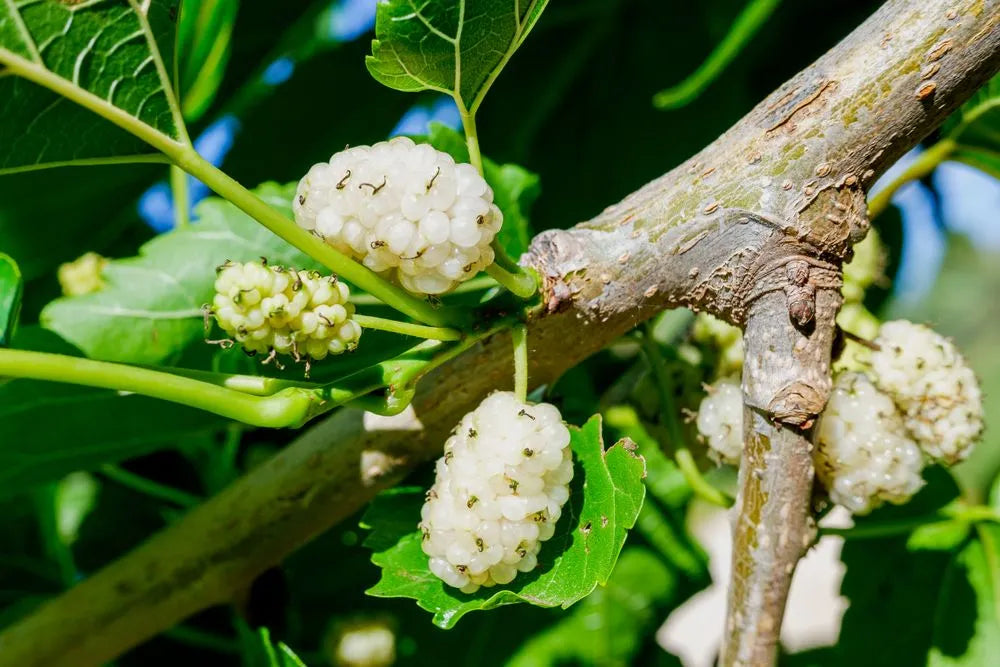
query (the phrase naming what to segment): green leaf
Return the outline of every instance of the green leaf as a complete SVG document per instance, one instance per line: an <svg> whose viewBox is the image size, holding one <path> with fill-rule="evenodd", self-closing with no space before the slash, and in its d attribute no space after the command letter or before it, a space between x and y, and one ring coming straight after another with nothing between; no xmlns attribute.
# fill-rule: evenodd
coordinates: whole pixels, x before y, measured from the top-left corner
<svg viewBox="0 0 1000 667"><path fill-rule="evenodd" d="M177 49L178 95L184 117L190 122L197 121L212 104L224 76L231 51L230 42L240 0L204 0L200 2L187 2L182 5L177 31Z"/></svg>
<svg viewBox="0 0 1000 667"><path fill-rule="evenodd" d="M14 335L18 322L23 290L23 279L17 264L13 259L0 251L0 347L9 346Z"/></svg>
<svg viewBox="0 0 1000 667"><path fill-rule="evenodd" d="M227 260L250 261L265 255L272 263L309 269L321 267L224 200L209 197L196 208L197 223L159 236L141 247L139 257L111 261L102 273L108 287L96 293L57 299L46 306L41 315L41 323L75 345L89 357L107 360L153 364L173 358L187 345L205 335L201 306L212 299L215 276L214 267ZM267 182L253 191L266 202L289 215L295 184L280 185Z"/></svg>
<svg viewBox="0 0 1000 667"><path fill-rule="evenodd" d="M981 524L978 529L979 539L970 541L955 557L948 568L939 598L932 646L926 663L931 666L964 666L973 667L992 664L1000 652L1000 554L998 550L1000 528L991 524Z"/></svg>
<svg viewBox="0 0 1000 667"><path fill-rule="evenodd" d="M59 479L75 470L93 470L105 463L115 462L173 445L187 435L212 432L226 426L227 420L210 413L137 395L122 395L117 392L46 382L17 379L0 384L0 497L13 494L38 484ZM23 327L14 343L18 348L67 354L77 354L72 348L51 333L36 327Z"/></svg>
<svg viewBox="0 0 1000 667"><path fill-rule="evenodd" d="M954 114L948 120L944 127L947 139L956 142L950 158L966 163L1000 179L1000 75L996 75L987 85L982 88Z"/></svg>
<svg viewBox="0 0 1000 667"><path fill-rule="evenodd" d="M515 164L499 164L485 157L483 163L484 177L494 192L494 201L503 214L503 225L497 237L499 242L509 256L516 258L528 249L533 233L527 214L540 193L540 182L538 176ZM423 139L437 149L450 154L457 162L469 162L468 149L463 136L446 125L436 122L431 124L429 136Z"/></svg>
<svg viewBox="0 0 1000 667"><path fill-rule="evenodd" d="M750 0L743 8L725 36L715 47L703 63L691 74L679 83L656 94L653 99L654 105L660 109L674 109L688 104L700 95L744 49L751 41L761 27L765 24L782 0Z"/></svg>
<svg viewBox="0 0 1000 667"><path fill-rule="evenodd" d="M909 545L910 536L904 534L891 537L846 541L841 556L847 569L840 592L851 601L843 620L840 639L835 650L836 660L829 664L872 665L924 665L934 653L949 657L961 655L974 633L977 603L969 585L966 563L975 556L976 539L949 546L945 540L931 547ZM959 491L946 470L932 467L925 473L929 484L906 505L883 507L857 522L857 527L930 515L954 501ZM978 665L991 663L974 661L960 664Z"/></svg>
<svg viewBox="0 0 1000 667"><path fill-rule="evenodd" d="M8 0L0 4L0 66L7 66L0 74L0 98L6 102L0 109L0 144L6 147L0 162L0 173L63 164L163 160L148 144L100 117L116 117L116 123L128 125L131 132L167 142L187 142L165 65L172 62L174 25L179 0L128 0L96 0L72 3L55 0Z"/></svg>
<svg viewBox="0 0 1000 667"><path fill-rule="evenodd" d="M414 0L389 0L378 5L376 19L376 38L372 44L372 55L366 58L366 65L374 78L388 87L407 92L433 90L453 95L460 108L474 114L492 83L534 26L548 2L544 0L446 0L438 2L418 2Z"/></svg>
<svg viewBox="0 0 1000 667"><path fill-rule="evenodd" d="M465 594L447 586L429 571L427 559L421 548L422 535L415 529L424 497L420 490L390 492L377 497L362 522L374 530L366 543L375 550L371 560L382 568L381 580L367 592L374 597L403 597L415 599L420 607L434 613L434 624L449 629L466 613L522 602L544 607L568 607L588 595L611 575L629 528L635 524L644 496L642 481L645 470L643 459L633 453L634 445L625 439L604 451L600 416L594 416L581 428L571 426L571 447L577 458L577 469L568 506L558 524L553 538L544 544L539 555L539 567L531 573L521 574L509 585Z"/></svg>
<svg viewBox="0 0 1000 667"><path fill-rule="evenodd" d="M536 665L577 664L592 665L630 665L644 643L651 640L666 610L678 593L678 576L652 552L640 547L628 547L623 551L616 567L606 586L597 589L561 620L523 643L507 663L508 667L532 667Z"/></svg>

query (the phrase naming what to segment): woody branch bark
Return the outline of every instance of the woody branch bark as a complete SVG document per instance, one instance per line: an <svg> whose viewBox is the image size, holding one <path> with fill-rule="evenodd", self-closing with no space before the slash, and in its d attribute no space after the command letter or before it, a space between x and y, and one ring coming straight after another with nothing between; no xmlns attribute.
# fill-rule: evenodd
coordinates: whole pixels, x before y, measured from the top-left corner
<svg viewBox="0 0 1000 667"><path fill-rule="evenodd" d="M811 479L805 434L799 427L827 400L829 348L840 265L865 232L864 192L880 172L921 139L995 72L1000 64L1000 37L996 0L892 0L839 45L768 98L720 138L691 159L575 229L540 234L523 260L543 275L545 307L530 321L531 384L546 383L640 322L666 307L689 306L712 312L747 329L748 356L761 357L760 366L746 369L749 439L736 535L738 550L751 545L766 562L737 564L726 664L769 664L780 624L788 578L808 534L807 490ZM257 576L315 536L350 515L417 464L437 455L451 426L491 390L511 385L510 341L506 332L489 339L424 379L414 401L419 431L386 431L367 425L358 411L344 410L309 430L279 454L153 538L0 634L0 666L100 665L198 610L234 599ZM763 547L764 536L773 543L796 548ZM781 519L791 526L783 533L774 524ZM811 324L791 323L811 313Z"/></svg>

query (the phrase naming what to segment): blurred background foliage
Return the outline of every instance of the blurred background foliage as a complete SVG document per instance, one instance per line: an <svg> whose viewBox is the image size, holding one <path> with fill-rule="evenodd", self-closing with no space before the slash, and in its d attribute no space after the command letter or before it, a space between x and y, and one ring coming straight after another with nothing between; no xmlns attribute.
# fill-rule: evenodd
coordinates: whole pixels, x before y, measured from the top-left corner
<svg viewBox="0 0 1000 667"><path fill-rule="evenodd" d="M497 83L479 116L483 152L498 162L515 162L540 175L541 192L531 214L534 231L574 225L676 165L717 137L773 89L835 44L876 9L877 0L832 0L822 3L728 0L579 0L553 3ZM547 392L573 422L603 410L609 438L628 434L650 452L649 500L610 583L567 612L519 606L470 615L452 632L441 631L410 601L368 598L362 593L378 579L356 518L327 533L255 582L235 607L209 610L121 657L117 665L293 665L289 645L307 665L350 664L349 641L375 642L388 630L396 664L681 664L656 644L656 630L671 611L711 582L705 553L686 531L691 491L671 459L655 457L661 430L638 340L629 338L574 370ZM186 3L179 24L181 102L200 152L247 186L296 180L312 165L347 145L370 144L397 132L424 134L430 120L456 126L454 107L436 94L404 95L377 85L362 65L370 46L375 0L289 0L279 3L210 0ZM157 417L157 402L136 397L116 405L119 418L80 432L108 393L48 386L18 419L48 433L43 439L101 448L100 460L79 459L80 471L58 481L23 479L0 498L0 627L106 564L289 442L292 432L248 430L194 411L172 409ZM983 381L987 416L1000 414L1000 305L992 289L1000 289L1000 192L995 181L963 165L950 164L896 192L893 207L875 221L889 249L894 286L869 293L869 305L881 316L925 321L956 339ZM124 258L174 222L165 166L130 165L58 169L0 176L0 250L17 260L26 280L22 337L52 337L33 326L43 306L61 293L55 269L88 251ZM939 586L961 565L987 607L998 598L981 563L1000 557L985 538L971 552L963 534L913 558L905 539L863 541L844 561L871 564L866 580L846 580L845 595L899 574L895 567L901 549L914 585ZM691 408L714 361L678 353L677 326L664 319L654 336ZM1000 434L990 427L975 457L957 471L962 493L973 502L988 502L1000 460ZM971 649L970 628L962 626L934 641L899 663L985 664L958 660ZM880 597L861 596L845 622L845 632L891 612ZM825 649L799 655L800 664L872 664L843 648L838 658ZM9 425L1 429L0 456L16 481L17 460L3 454L4 443L30 441L37 433ZM211 363L201 347L185 354L191 366ZM714 472L718 486L732 485L732 470ZM191 183L192 204L208 193ZM697 71L696 80L656 96ZM726 38L735 20L742 32ZM12 417L0 402L0 421ZM65 418L47 421L55 408Z"/></svg>

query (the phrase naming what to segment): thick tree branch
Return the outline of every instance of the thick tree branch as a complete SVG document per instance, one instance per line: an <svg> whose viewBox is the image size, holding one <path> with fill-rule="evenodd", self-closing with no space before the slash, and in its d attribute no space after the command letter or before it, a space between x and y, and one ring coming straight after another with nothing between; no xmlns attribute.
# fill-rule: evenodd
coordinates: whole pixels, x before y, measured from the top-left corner
<svg viewBox="0 0 1000 667"><path fill-rule="evenodd" d="M816 390L806 411L816 411L825 399L824 361L828 355L830 294L842 261L865 231L863 193L879 173L924 136L999 68L1000 40L996 0L892 0L837 47L768 98L728 132L690 160L587 223L538 236L524 261L545 276L545 310L530 323L532 383L545 383L664 307L688 305L710 311L752 330L781 332L773 368L787 367L785 386L798 380ZM0 634L0 667L97 666L198 610L230 600L257 576L319 533L350 515L415 465L437 454L449 429L490 390L511 385L510 340L500 334L438 370L421 384L413 406L424 427L418 431L388 431L366 426L359 411L344 410L310 430L282 452L154 538ZM779 535L770 524L783 516L772 502L783 498L798 535L808 516L801 491L812 471L804 460L805 442L798 432L767 421L784 403L774 403L773 384L750 385L746 392L754 408L750 428L759 444L749 447L744 483L752 465L765 468L762 481L744 486L743 510L760 509L760 520L744 516L736 525L757 526L757 535ZM767 635L763 615L733 624L732 663L756 660L758 642L773 648L789 573L768 566L751 571L734 589L734 609L749 609L758 593L767 602L772 628ZM793 357L797 342L786 326L790 311L786 295L796 293L795 261L807 261L816 292L815 330L805 345L816 354L814 365ZM778 488L773 465L795 476L794 488ZM791 556L775 552L773 562L795 565ZM771 439L771 453L764 451L762 436ZM751 502L747 490L766 491ZM795 317L808 314L797 301Z"/></svg>
<svg viewBox="0 0 1000 667"><path fill-rule="evenodd" d="M830 390L830 358L836 313L841 303L839 288L829 284L812 295L809 286L823 283L827 269L810 268L807 275L796 276L806 289L768 292L753 304L746 326L743 383L745 400L744 419L745 443L733 529L732 569L727 620L721 665L769 665L774 661L785 603L794 568L815 537L815 526L809 511L813 477L812 451L808 431L812 420L822 409ZM815 316L804 326L788 316L790 312L808 311L812 307ZM790 274L803 268L803 262L793 261L787 265ZM800 306L810 298L812 306Z"/></svg>

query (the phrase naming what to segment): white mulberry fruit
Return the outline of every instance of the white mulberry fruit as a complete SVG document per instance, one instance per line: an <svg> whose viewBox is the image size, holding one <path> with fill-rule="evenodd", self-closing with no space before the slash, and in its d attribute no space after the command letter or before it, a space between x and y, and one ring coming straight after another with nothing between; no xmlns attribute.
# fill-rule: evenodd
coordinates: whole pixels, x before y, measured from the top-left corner
<svg viewBox="0 0 1000 667"><path fill-rule="evenodd" d="M723 378L708 387L708 393L701 401L697 415L696 424L698 431L709 448L709 456L718 462L737 465L741 457L743 441L743 401L740 383L734 378Z"/></svg>
<svg viewBox="0 0 1000 667"><path fill-rule="evenodd" d="M570 493L569 483L574 475L569 432L557 408L549 404L524 404L510 392L496 392L485 399L475 410L465 415L453 435L445 442L444 455L437 463L437 477L421 512L422 549L429 557L429 569L447 584L470 594L480 588L510 583L518 573L534 570L541 543L551 538Z"/></svg>
<svg viewBox="0 0 1000 667"><path fill-rule="evenodd" d="M362 329L353 319L354 307L349 301L349 288L333 276L322 276L317 272L288 270L278 266L268 266L265 262L237 263L228 262L221 267L215 283L215 293L211 310L220 327L250 353L274 353L319 360L330 354L337 354L356 348Z"/></svg>
<svg viewBox="0 0 1000 667"><path fill-rule="evenodd" d="M456 164L450 156L426 144L417 144L404 136L390 141L350 148L334 155L328 162L314 165L299 184L293 206L296 221L302 228L312 231L336 249L357 259L374 271L387 274L412 293L440 295L492 264L495 258L491 243L502 225L501 211L493 202L493 192L478 171L469 164Z"/></svg>
<svg viewBox="0 0 1000 667"><path fill-rule="evenodd" d="M902 419L891 398L878 390L865 375L858 373L844 373L837 378L829 400L817 426L814 437L815 447L813 455L817 476L828 492L831 499L856 514L866 514L886 501L898 504L905 502L917 492L924 484L921 474L924 462L920 449L907 435Z"/></svg>
<svg viewBox="0 0 1000 667"><path fill-rule="evenodd" d="M870 359L876 385L892 397L903 413L906 427L927 455L938 461L951 464L967 458L983 427L983 411L980 387L974 373L951 341L925 326L902 320L883 323L875 342L881 349L872 353Z"/></svg>

